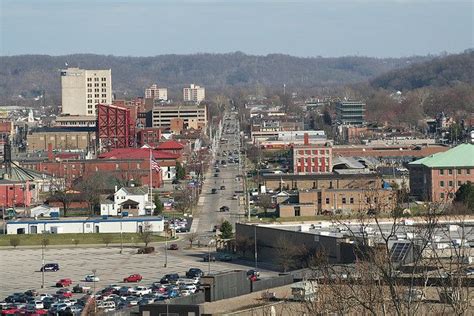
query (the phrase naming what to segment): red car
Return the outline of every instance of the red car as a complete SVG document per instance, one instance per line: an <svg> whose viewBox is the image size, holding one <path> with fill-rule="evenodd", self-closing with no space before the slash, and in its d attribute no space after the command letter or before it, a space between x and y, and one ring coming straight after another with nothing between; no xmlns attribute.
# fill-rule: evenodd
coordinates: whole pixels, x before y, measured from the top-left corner
<svg viewBox="0 0 474 316"><path fill-rule="evenodd" d="M142 280L142 276L139 274L133 274L123 279L123 282L138 282Z"/></svg>
<svg viewBox="0 0 474 316"><path fill-rule="evenodd" d="M11 307L13 308L6 309L1 311L1 315L15 315L20 313L20 309L19 309L15 307Z"/></svg>
<svg viewBox="0 0 474 316"><path fill-rule="evenodd" d="M57 282L56 283L56 287L67 287L71 285L72 284L72 280L69 278L64 278L66 279L61 279Z"/></svg>
<svg viewBox="0 0 474 316"><path fill-rule="evenodd" d="M63 298L69 298L73 296L73 293L68 289L67 289L64 288L59 290L55 293L58 295Z"/></svg>

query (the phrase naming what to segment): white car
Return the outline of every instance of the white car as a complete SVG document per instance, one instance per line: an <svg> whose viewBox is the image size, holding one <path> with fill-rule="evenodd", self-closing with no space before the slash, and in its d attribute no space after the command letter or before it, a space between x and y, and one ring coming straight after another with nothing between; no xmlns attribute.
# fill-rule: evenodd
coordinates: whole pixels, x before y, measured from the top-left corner
<svg viewBox="0 0 474 316"><path fill-rule="evenodd" d="M40 294L38 298L39 298L39 300L43 301L44 299L48 297L48 298L52 298L53 296L51 294L43 293L44 294Z"/></svg>
<svg viewBox="0 0 474 316"><path fill-rule="evenodd" d="M188 296L194 293L190 292L192 291L187 290L183 289L185 290L181 290L180 293L181 296Z"/></svg>
<svg viewBox="0 0 474 316"><path fill-rule="evenodd" d="M132 295L133 294L141 296L148 294L151 294L152 290L151 289L144 286L135 286L135 287L130 289L129 291Z"/></svg>
<svg viewBox="0 0 474 316"><path fill-rule="evenodd" d="M37 309L43 309L44 307L44 305L42 301L40 300L36 300L31 304Z"/></svg>
<svg viewBox="0 0 474 316"><path fill-rule="evenodd" d="M86 283L87 282L98 282L100 281L99 277L98 277L94 275L86 275L84 279Z"/></svg>
<svg viewBox="0 0 474 316"><path fill-rule="evenodd" d="M190 293L195 293L197 290L197 286L193 284L187 284L180 286L180 291L186 290L192 292Z"/></svg>
<svg viewBox="0 0 474 316"><path fill-rule="evenodd" d="M178 279L177 284L178 285L182 285L191 284L196 285L200 283L200 278L198 277L194 278L182 278Z"/></svg>

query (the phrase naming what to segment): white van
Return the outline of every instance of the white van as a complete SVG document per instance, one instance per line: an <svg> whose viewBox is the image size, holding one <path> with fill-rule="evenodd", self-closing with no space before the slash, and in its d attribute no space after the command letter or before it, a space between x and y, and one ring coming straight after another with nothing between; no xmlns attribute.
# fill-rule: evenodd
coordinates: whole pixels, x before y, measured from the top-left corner
<svg viewBox="0 0 474 316"><path fill-rule="evenodd" d="M106 312L115 310L116 306L115 302L113 301L101 301L98 305L97 307L104 310Z"/></svg>

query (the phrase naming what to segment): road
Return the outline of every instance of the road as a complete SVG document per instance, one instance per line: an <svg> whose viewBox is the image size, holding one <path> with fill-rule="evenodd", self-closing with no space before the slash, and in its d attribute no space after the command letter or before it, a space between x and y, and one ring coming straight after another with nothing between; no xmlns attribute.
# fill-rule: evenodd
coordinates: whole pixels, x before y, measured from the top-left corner
<svg viewBox="0 0 474 316"><path fill-rule="evenodd" d="M227 220L235 227L235 223L242 219L244 215L244 210L239 205L239 201L232 198L236 191L242 191L242 180L236 176L239 174L239 163L228 163L228 156L223 155L224 151L228 152L230 151L239 150L239 136L240 134L239 125L235 114L225 114L222 134L221 138L228 139L227 143L220 142L215 149L216 154L215 161L220 171L216 173L213 167L207 174L203 184L203 189L198 204L198 208L193 222L192 231L199 233L200 236L210 236L215 234L212 232L214 225L219 225L222 221ZM230 212L220 212L219 209L223 206L229 206ZM213 194L211 189L217 189L217 193ZM220 190L221 186L225 186L225 190ZM227 162L224 166L222 162L223 159ZM233 155L233 157L238 157L238 155Z"/></svg>

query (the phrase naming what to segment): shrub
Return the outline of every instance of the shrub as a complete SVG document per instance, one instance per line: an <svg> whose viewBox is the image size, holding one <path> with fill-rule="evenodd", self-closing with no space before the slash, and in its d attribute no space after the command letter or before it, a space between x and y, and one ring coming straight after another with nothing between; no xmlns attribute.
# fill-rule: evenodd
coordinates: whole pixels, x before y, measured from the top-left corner
<svg viewBox="0 0 474 316"><path fill-rule="evenodd" d="M102 240L106 246L107 248L108 246L112 241L112 236L108 234L104 234L103 236L102 234Z"/></svg>
<svg viewBox="0 0 474 316"><path fill-rule="evenodd" d="M9 240L11 247L12 245L15 249L19 244L20 246L21 241L19 237L13 237Z"/></svg>

